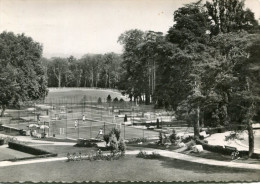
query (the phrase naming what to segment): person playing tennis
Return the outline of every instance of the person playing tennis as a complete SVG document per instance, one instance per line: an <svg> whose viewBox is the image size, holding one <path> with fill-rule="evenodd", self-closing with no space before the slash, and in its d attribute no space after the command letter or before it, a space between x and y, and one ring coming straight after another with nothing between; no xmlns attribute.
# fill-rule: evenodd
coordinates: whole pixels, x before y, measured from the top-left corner
<svg viewBox="0 0 260 184"><path fill-rule="evenodd" d="M102 139L103 133L103 129L101 128L100 127L99 132L96 138L100 138L101 137Z"/></svg>

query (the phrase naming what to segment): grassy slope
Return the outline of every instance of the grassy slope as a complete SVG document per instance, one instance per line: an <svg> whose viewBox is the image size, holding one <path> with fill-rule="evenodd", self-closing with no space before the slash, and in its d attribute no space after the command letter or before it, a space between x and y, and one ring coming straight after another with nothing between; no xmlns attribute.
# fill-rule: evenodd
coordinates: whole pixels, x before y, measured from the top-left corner
<svg viewBox="0 0 260 184"><path fill-rule="evenodd" d="M33 155L18 151L8 148L0 147L0 160L6 160L10 159L19 158L29 157L33 156Z"/></svg>
<svg viewBox="0 0 260 184"><path fill-rule="evenodd" d="M54 89L56 90L51 89L50 88L49 93L47 97L46 96L46 101L50 102L50 101L59 103L57 102L61 101L60 102L76 103L80 102L86 94L87 100L95 100L100 97L103 101L106 100L107 96L110 94L113 100L116 96L118 99L122 98L125 100L127 100L128 99L119 92L114 91L110 90L98 89L83 89L85 88L79 89L74 89L62 88L60 89Z"/></svg>

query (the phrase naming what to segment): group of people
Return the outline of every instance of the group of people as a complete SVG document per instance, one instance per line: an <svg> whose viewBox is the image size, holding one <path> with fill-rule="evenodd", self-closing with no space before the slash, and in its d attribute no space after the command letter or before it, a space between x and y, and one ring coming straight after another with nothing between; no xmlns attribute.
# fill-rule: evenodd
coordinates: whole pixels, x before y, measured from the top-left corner
<svg viewBox="0 0 260 184"><path fill-rule="evenodd" d="M103 130L104 129L100 128L99 132L96 138L100 138L101 137L102 139L103 134ZM75 126L75 130L78 128L79 124L78 120L75 120L74 124ZM85 115L82 115L82 121L85 122L86 120L86 119Z"/></svg>

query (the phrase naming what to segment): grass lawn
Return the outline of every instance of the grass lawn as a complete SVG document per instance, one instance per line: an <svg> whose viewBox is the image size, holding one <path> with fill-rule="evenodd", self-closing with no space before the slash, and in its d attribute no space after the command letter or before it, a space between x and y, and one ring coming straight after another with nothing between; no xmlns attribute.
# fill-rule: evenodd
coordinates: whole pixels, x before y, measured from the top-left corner
<svg viewBox="0 0 260 184"><path fill-rule="evenodd" d="M41 163L0 168L0 177L2 182L25 181L64 181L68 182L79 181L203 181L260 181L260 171L250 170L211 166L165 158L163 158L156 160L152 160L137 158L134 156L127 156L118 160L110 161L87 161L87 160L71 162L61 161Z"/></svg>
<svg viewBox="0 0 260 184"><path fill-rule="evenodd" d="M60 156L66 156L68 152L69 153L71 154L75 152L76 153L82 152L81 153L83 154L88 153L92 151L97 151L97 148L93 147L77 147L69 145L33 145L32 147L38 148L52 153L57 153L59 157Z"/></svg>
<svg viewBox="0 0 260 184"><path fill-rule="evenodd" d="M59 139L51 137L47 137L43 138L35 138L32 140L39 140L53 142L66 142L77 143L77 141L75 140L69 139L63 138L65 139Z"/></svg>
<svg viewBox="0 0 260 184"><path fill-rule="evenodd" d="M110 95L112 99L116 98L117 97L118 99L122 98L125 100L127 100L125 96L122 96L122 94L120 92L116 91L100 89L83 89L85 88L79 89L74 89L66 88L62 89L54 89L56 90L50 89L47 97L46 98L45 102L51 102L55 103L59 102L66 103L71 103L71 102L75 103L79 103L86 94L87 100L96 100L100 97L102 100L102 101L106 100L107 96Z"/></svg>
<svg viewBox="0 0 260 184"><path fill-rule="evenodd" d="M7 147L0 146L0 161L5 160L13 159L18 158L30 157L33 156L33 155L26 153L11 149ZM1 182L1 178L0 180Z"/></svg>

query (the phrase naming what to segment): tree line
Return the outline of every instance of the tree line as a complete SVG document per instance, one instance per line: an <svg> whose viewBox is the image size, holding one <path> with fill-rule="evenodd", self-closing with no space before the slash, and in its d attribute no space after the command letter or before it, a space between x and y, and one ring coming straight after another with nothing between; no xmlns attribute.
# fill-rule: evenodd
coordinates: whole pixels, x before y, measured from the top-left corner
<svg viewBox="0 0 260 184"><path fill-rule="evenodd" d="M259 26L254 14L251 10L245 9L244 1L234 0L213 0L203 4L202 1L188 4L181 7L174 12L174 23L165 36L159 32L150 31L144 32L137 29L127 31L120 36L118 41L122 44L124 48L122 65L123 69L120 86L134 100L148 104L152 102L158 107L162 107L175 111L179 118L185 119L193 124L195 137L199 137L200 125L215 127L238 125L242 125L243 129L247 129L249 134L249 153L252 154L254 149L254 139L252 123L260 121L260 96L260 88L259 84L260 78L260 63L259 59L260 41Z"/></svg>
<svg viewBox="0 0 260 184"><path fill-rule="evenodd" d="M174 23L165 36L162 32L149 31L145 32L137 29L129 30L120 35L118 42L123 45L124 50L122 56L114 53L100 54L88 54L79 59L73 57L65 58L56 58L47 59L42 57L42 45L23 34L17 35L11 32L4 32L0 34L0 94L1 116L4 116L5 107L16 106L25 101L35 100L44 98L48 93L47 87L92 87L117 88L128 94L131 101L148 104L152 103L157 107L161 107L175 111L178 118L185 119L193 124L195 137L199 137L199 127L203 125L214 127L229 126L233 124L242 126L248 130L249 140L249 155L252 155L254 148L254 137L252 123L260 121L260 84L260 63L259 59L260 41L259 26L251 10L245 9L243 1L235 0L213 0L204 4L200 1L184 5L174 12Z"/></svg>
<svg viewBox="0 0 260 184"><path fill-rule="evenodd" d="M56 57L49 59L45 58L41 58L41 62L44 66L48 82L48 87L89 87L112 88L118 88L118 83L120 79L120 75L121 67L120 67L122 60L120 54L110 53L104 54L88 54L83 56L82 58L78 59L72 56L65 58Z"/></svg>

